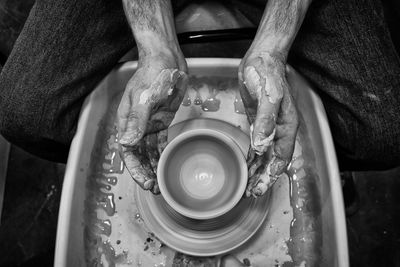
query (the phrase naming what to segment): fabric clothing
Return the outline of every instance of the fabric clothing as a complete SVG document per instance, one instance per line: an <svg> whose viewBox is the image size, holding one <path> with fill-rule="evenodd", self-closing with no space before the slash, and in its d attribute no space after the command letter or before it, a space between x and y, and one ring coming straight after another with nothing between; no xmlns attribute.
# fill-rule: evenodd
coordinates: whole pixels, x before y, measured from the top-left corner
<svg viewBox="0 0 400 267"><path fill-rule="evenodd" d="M0 75L0 127L1 133L5 138L28 151L39 156L55 161L66 161L70 143L74 135L81 106L86 96L93 90L96 85L115 65L122 56L134 46L133 38L129 27L126 21L121 1L85 1L75 0L61 1L45 0L36 2L32 9L23 29Z"/></svg>
<svg viewBox="0 0 400 267"><path fill-rule="evenodd" d="M133 38L125 18L121 1L91 0L84 1L74 0L55 1L51 0L40 0L35 4L7 62L0 75L0 133L12 142L30 152L51 160L65 161L74 134L81 106L85 98L126 52L134 46ZM392 42L383 14L381 2L372 0L315 0L311 6L290 53L289 62L312 83L321 97L327 112L334 140L342 169L369 169L390 167L400 164L400 87L400 61ZM245 5L245 1L227 0L222 3L234 5L254 23L258 22L264 10L259 1ZM172 1L176 12L184 7L187 1ZM206 56L219 56L217 50L209 49Z"/></svg>
<svg viewBox="0 0 400 267"><path fill-rule="evenodd" d="M293 66L310 81L317 90L324 104L327 113L339 160L342 169L381 169L400 165L400 60L392 41L385 21L381 2L372 0L350 1L315 1L309 11L291 51Z"/></svg>

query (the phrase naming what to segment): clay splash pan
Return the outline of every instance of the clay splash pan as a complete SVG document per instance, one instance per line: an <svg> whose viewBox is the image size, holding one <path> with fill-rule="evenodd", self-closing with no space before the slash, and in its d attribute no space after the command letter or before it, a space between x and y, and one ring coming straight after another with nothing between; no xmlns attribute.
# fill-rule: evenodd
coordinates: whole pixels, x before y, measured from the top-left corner
<svg viewBox="0 0 400 267"><path fill-rule="evenodd" d="M144 191L137 185L135 197L139 211L146 224L163 243L176 250L194 256L211 256L223 254L235 249L251 238L257 231L265 219L268 214L270 191L264 196L256 199L252 198L242 198L234 208L228 212L215 218L209 219L195 219L186 217L180 214L167 204L162 195L155 196ZM193 130L211 129L224 134L233 140L238 146L245 157L249 146L249 138L243 131L229 123L220 120L212 119L197 118L185 120L175 124L170 128L168 136L169 140L173 140L175 136L179 133L189 132ZM184 113L181 117L186 117L188 113Z"/></svg>
<svg viewBox="0 0 400 267"><path fill-rule="evenodd" d="M138 196L142 194L121 164L117 155L116 134L114 126L116 106L122 91L137 66L137 62L127 62L115 68L86 100L82 109L76 135L72 144L66 170L60 207L56 243L55 266L91 266L102 263L109 266L130 266L134 265L149 266L171 266L176 250L160 243L153 228L162 229L149 223L149 209L141 209L150 202L139 204L147 198ZM295 154L287 176L278 180L271 190L266 206L259 207L260 213L266 215L255 234L230 253L241 259L247 258L254 266L272 266L290 261L293 265L330 266L348 266L347 236L338 169L331 136L322 103L306 82L292 68L287 69L288 82L294 90L293 95L303 120L296 143ZM199 85L204 77L217 76L226 78L227 82L217 82L218 86L230 88L230 83L235 83L239 59L194 58L187 60L192 79L190 88L173 123L177 125L188 119L220 119L222 114L231 114L223 117L226 122L248 134L247 118L242 112L239 94L228 89L217 93L214 86L206 87ZM239 203L247 206L244 213L230 221L232 215L227 214L224 230L220 230L223 237L232 224L237 226L249 210L247 200ZM215 226L211 221L209 225L197 224L194 229L185 230L188 236L197 235L196 231L210 230ZM177 215L160 203L156 203L161 211L171 218ZM182 227L188 224L180 218L180 225L166 228ZM190 118L182 115L190 113ZM176 126L176 131L183 130ZM233 247L226 246L227 251Z"/></svg>

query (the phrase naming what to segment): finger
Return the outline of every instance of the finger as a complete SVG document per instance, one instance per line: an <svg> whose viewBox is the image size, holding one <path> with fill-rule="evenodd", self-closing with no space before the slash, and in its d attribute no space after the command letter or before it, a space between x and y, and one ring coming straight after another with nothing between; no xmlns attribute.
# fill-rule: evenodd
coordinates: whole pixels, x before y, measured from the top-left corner
<svg viewBox="0 0 400 267"><path fill-rule="evenodd" d="M128 147L120 146L120 155L129 173L136 183L144 189L148 190L153 188L156 178L154 174L151 169L151 166L148 159L146 155L146 151L143 142L135 147Z"/></svg>
<svg viewBox="0 0 400 267"><path fill-rule="evenodd" d="M245 112L247 116L249 124L253 124L255 119L256 114L257 100L257 99L252 97L249 93L249 90L247 90L246 82L244 81L244 77L243 72L239 71L238 73L239 85L239 90L242 101L245 108Z"/></svg>
<svg viewBox="0 0 400 267"><path fill-rule="evenodd" d="M246 188L246 192L245 193L246 197L251 197L249 196L253 195L253 190L256 186L259 180L260 174L261 174L258 170L253 176L249 177L248 183Z"/></svg>
<svg viewBox="0 0 400 267"><path fill-rule="evenodd" d="M157 174L157 170L159 157L158 146L157 134L155 132L154 134L150 134L145 136L144 138L146 146L146 150L147 154L152 170L154 174Z"/></svg>
<svg viewBox="0 0 400 267"><path fill-rule="evenodd" d="M264 154L271 145L274 139L275 131L276 119L283 93L283 88L285 81L279 74L268 78L267 72L260 67L261 71L257 71L253 66L245 67L244 75L247 87L251 95L256 97L258 99L257 114L254 122L251 126L251 135L250 133L252 148L259 154Z"/></svg>
<svg viewBox="0 0 400 267"><path fill-rule="evenodd" d="M152 189L151 190L153 194L159 194L160 192L158 183L156 178L157 176L157 172L159 159L162 152L165 148L167 144L167 129L166 129L157 133L146 135L144 139L145 139L146 149L150 165L151 165L152 171L155 177L155 178Z"/></svg>
<svg viewBox="0 0 400 267"><path fill-rule="evenodd" d="M279 115L277 128L276 139L274 143L273 155L271 160L265 169L258 178L258 181L255 187L251 190L251 194L255 196L262 196L276 181L287 168L292 156L294 150L295 140L299 124L297 111L292 97L289 92L288 87L286 87L284 96L282 101Z"/></svg>
<svg viewBox="0 0 400 267"><path fill-rule="evenodd" d="M248 151L247 159L248 175L248 179L247 186L245 194L246 197L249 197L251 194L251 190L255 185L256 180L257 182L257 177L255 177L255 173L262 165L262 161L261 159L262 157L256 154L254 150L250 147Z"/></svg>
<svg viewBox="0 0 400 267"><path fill-rule="evenodd" d="M146 149L147 153L152 170L153 173L155 178L154 181L152 188L149 190L151 190L153 194L159 194L160 192L158 183L157 178L157 173L158 163L160 155L158 151L158 140L157 133L152 134L148 135L145 137Z"/></svg>
<svg viewBox="0 0 400 267"><path fill-rule="evenodd" d="M283 173L286 169L292 157L294 149L296 136L299 124L298 115L297 110L292 97L287 89L285 92L284 97L282 101L280 113L279 113L277 129L276 134L276 139L274 145L273 153L275 157L275 162L271 163L271 175L279 175Z"/></svg>
<svg viewBox="0 0 400 267"><path fill-rule="evenodd" d="M272 187L272 186L276 181L279 177L280 176L273 176L271 175L270 164L268 164L264 171L260 174L259 179L259 180L256 186L252 188L251 192L253 196L258 197L264 195L268 190L268 189Z"/></svg>
<svg viewBox="0 0 400 267"><path fill-rule="evenodd" d="M276 181L279 177L279 175L272 174L272 170L277 162L276 160L276 156L272 154L272 157L268 164L264 165L264 167L263 168L259 168L255 175L258 178L254 185L251 189L251 193L254 197L258 197L264 195L272 186Z"/></svg>
<svg viewBox="0 0 400 267"><path fill-rule="evenodd" d="M259 183L261 179L261 176L265 171L268 165L266 163L266 156L265 158L264 155L259 157L263 159L260 164L259 167L253 172L255 173L251 176L249 176L249 178L246 190L246 196L248 197L254 195L252 196L256 197L259 195L255 195L254 192L255 189Z"/></svg>
<svg viewBox="0 0 400 267"><path fill-rule="evenodd" d="M249 146L246 162L247 160L247 165L250 166L252 162L256 159L256 155L255 151L251 148L251 144L250 147Z"/></svg>
<svg viewBox="0 0 400 267"><path fill-rule="evenodd" d="M263 156L257 155L256 158L248 168L248 176L251 177L255 174L255 173L265 162L265 158Z"/></svg>
<svg viewBox="0 0 400 267"><path fill-rule="evenodd" d="M165 129L169 127L170 124L174 118L175 114L173 112L167 111L157 111L157 112L151 115L149 120L147 123L147 128L146 133L149 133L147 134L158 132Z"/></svg>
<svg viewBox="0 0 400 267"><path fill-rule="evenodd" d="M119 141L124 134L125 133L131 106L131 98L130 100L129 92L125 89L124 93L120 101L117 112L117 122Z"/></svg>
<svg viewBox="0 0 400 267"><path fill-rule="evenodd" d="M150 105L139 104L131 107L130 106L128 111L122 110L119 109L119 121L120 121L119 125L123 125L120 128L120 133L121 137L119 141L121 145L128 146L133 146L137 144L142 138L146 131L147 122L149 118L150 112Z"/></svg>
<svg viewBox="0 0 400 267"><path fill-rule="evenodd" d="M161 131L157 133L158 141L158 149L159 155L161 155L168 143L168 129L166 129Z"/></svg>
<svg viewBox="0 0 400 267"><path fill-rule="evenodd" d="M269 163L263 168L258 169L254 176L252 177L251 182L251 187L249 183L248 189L251 193L247 193L256 197L264 195L266 191L273 186L273 185L286 169L288 164L288 162L279 158L274 155Z"/></svg>
<svg viewBox="0 0 400 267"><path fill-rule="evenodd" d="M120 144L128 145L132 146L138 142L143 135L145 130L145 121L141 122L141 118L147 120L149 114L150 108L147 104L143 103L139 104L139 100L138 100L144 91L147 91L150 85L146 83L145 78L145 73L143 69L139 69L135 74L129 81L126 87L118 108L118 128L120 140ZM138 126L141 129L137 129Z"/></svg>
<svg viewBox="0 0 400 267"><path fill-rule="evenodd" d="M259 181L261 173L263 172L266 167L267 158L267 154L259 155L256 154L255 158L251 165L249 165L248 170L248 177L249 177L246 190L246 197L248 197L252 195L252 191Z"/></svg>

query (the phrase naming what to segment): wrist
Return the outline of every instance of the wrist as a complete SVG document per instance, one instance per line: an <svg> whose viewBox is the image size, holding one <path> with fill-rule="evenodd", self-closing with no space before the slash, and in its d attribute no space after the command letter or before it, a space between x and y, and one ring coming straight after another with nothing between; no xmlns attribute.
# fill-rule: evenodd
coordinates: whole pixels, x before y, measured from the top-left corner
<svg viewBox="0 0 400 267"><path fill-rule="evenodd" d="M245 59L246 63L251 65L255 63L255 62L259 62L263 64L266 68L268 70L270 70L277 73L280 72L284 72L286 65L286 55L276 51L271 51L267 49L256 49L250 48L247 53Z"/></svg>
<svg viewBox="0 0 400 267"><path fill-rule="evenodd" d="M266 57L271 59L273 61L279 61L283 63L286 63L289 50L288 46L286 45L281 41L272 37L268 38L255 38L249 50L252 54L262 54L266 55Z"/></svg>
<svg viewBox="0 0 400 267"><path fill-rule="evenodd" d="M142 47L138 45L139 55L138 62L139 66L146 65L157 65L158 68L176 68L182 71L187 72L187 66L185 58L179 47L174 45L166 44L162 45L159 42L157 46L153 45L149 45Z"/></svg>
<svg viewBox="0 0 400 267"><path fill-rule="evenodd" d="M152 33L145 33L135 36L136 43L138 48L139 57L159 54L161 52L169 52L175 54L181 53L178 42L175 38L169 38L162 36L156 35Z"/></svg>

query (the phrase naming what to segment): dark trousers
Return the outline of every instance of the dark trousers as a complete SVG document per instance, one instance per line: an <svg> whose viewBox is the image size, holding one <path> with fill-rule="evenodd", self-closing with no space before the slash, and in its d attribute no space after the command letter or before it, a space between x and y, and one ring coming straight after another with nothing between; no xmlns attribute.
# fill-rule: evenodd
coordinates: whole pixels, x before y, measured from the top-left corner
<svg viewBox="0 0 400 267"><path fill-rule="evenodd" d="M121 1L91 0L84 1L78 0L37 0L21 33L0 75L0 133L10 141L30 152L53 161L65 161L71 141L74 135L81 106L85 98L102 78L112 69L123 55L135 45L123 11ZM291 50L289 62L313 84L322 99L327 112L341 167L349 169L360 168L364 169L385 168L400 165L400 62L385 21L380 1L370 0L314 0ZM233 1L256 23L263 10L262 5L243 6L243 1ZM214 50L210 50L209 56L219 56Z"/></svg>

